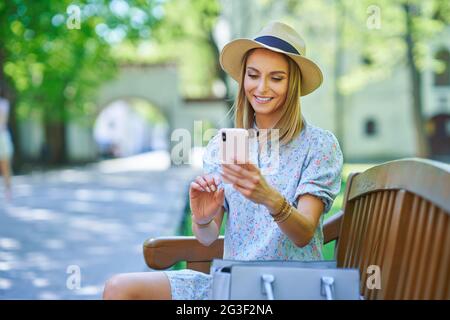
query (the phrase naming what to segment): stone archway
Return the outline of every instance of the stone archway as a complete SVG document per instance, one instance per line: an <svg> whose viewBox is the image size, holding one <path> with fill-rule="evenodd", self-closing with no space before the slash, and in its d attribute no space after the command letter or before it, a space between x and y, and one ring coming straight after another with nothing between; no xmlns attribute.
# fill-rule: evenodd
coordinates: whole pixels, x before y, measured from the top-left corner
<svg viewBox="0 0 450 320"><path fill-rule="evenodd" d="M68 125L68 157L72 162L96 160L97 154L97 148L92 135L94 121L103 108L114 101L129 97L142 99L157 107L160 112L164 115L168 123L170 133L176 125L176 115L181 113L181 109L183 104L178 88L178 73L174 64L142 64L140 65L122 65L118 74L114 79L105 83L100 89L96 101L96 108L94 112L86 116L88 125L75 122Z"/></svg>
<svg viewBox="0 0 450 320"><path fill-rule="evenodd" d="M119 99L112 101L100 109L93 126L93 136L98 148L99 155L102 159L124 157L130 156L157 150L162 151L169 151L170 138L168 135L168 121L167 116L156 106L152 104L147 100L137 97L123 97Z"/></svg>

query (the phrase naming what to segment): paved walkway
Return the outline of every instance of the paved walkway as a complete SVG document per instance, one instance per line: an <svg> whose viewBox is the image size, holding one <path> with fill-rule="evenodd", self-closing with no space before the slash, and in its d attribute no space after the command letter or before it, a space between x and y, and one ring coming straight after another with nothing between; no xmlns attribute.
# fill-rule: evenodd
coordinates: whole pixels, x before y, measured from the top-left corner
<svg viewBox="0 0 450 320"><path fill-rule="evenodd" d="M169 161L166 155L158 153L122 160L106 161L94 166L14 177L13 199L11 203L6 203L0 186L0 299L100 299L105 280L115 273L149 271L144 261L142 253L142 243L146 238L175 234L181 221L187 199L188 182L199 172L188 167L176 167L165 170Z"/></svg>

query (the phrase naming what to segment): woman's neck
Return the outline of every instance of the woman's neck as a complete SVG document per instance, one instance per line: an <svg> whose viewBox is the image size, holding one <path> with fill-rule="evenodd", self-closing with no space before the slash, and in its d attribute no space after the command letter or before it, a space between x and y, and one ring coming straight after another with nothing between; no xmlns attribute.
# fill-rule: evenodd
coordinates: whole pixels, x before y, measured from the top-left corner
<svg viewBox="0 0 450 320"><path fill-rule="evenodd" d="M261 115L255 114L254 117L255 123L258 129L272 129L278 122L281 118L282 114L278 115L279 114L273 115L274 114L266 115Z"/></svg>

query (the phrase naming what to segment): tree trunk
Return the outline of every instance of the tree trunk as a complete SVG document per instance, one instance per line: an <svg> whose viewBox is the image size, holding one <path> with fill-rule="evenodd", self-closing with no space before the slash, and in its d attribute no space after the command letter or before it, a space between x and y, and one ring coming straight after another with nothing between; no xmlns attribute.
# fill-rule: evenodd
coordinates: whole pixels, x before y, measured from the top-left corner
<svg viewBox="0 0 450 320"><path fill-rule="evenodd" d="M51 165L58 165L63 164L67 161L66 154L66 138L65 125L63 121L52 121L50 122L46 122L45 127L45 133L46 143L43 152L44 161Z"/></svg>
<svg viewBox="0 0 450 320"><path fill-rule="evenodd" d="M418 15L418 8L413 5L407 3L403 5L406 15L406 32L405 39L407 47L407 61L409 70L410 70L413 106L413 118L415 131L417 142L417 156L420 157L427 158L430 156L428 140L426 134L423 117L421 75L414 60L414 29L412 18Z"/></svg>
<svg viewBox="0 0 450 320"><path fill-rule="evenodd" d="M335 121L335 133L339 142L342 151L345 155L344 126L344 97L340 91L338 84L338 82L343 73L344 55L344 46L343 41L345 17L345 8L341 1L342 0L336 0L336 44L335 53L334 76L333 82L334 90Z"/></svg>

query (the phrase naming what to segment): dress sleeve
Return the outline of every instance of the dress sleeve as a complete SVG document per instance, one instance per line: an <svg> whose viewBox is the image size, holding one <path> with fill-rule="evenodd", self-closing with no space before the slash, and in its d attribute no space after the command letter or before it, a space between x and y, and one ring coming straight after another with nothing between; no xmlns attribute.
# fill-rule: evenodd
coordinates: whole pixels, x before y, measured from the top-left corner
<svg viewBox="0 0 450 320"><path fill-rule="evenodd" d="M219 179L219 183L218 188L225 188L225 186L221 179L220 170L219 147L219 136L217 133L209 142L205 150L203 157L203 175L211 175ZM225 211L228 212L229 208L228 204L225 193L224 205Z"/></svg>
<svg viewBox="0 0 450 320"><path fill-rule="evenodd" d="M321 199L324 204L324 213L327 213L331 208L335 197L339 194L341 186L341 175L343 164L343 156L338 142L335 136L330 131L325 131L312 145L301 173L301 177L295 193L295 204L297 207L298 196L305 194L310 194Z"/></svg>

